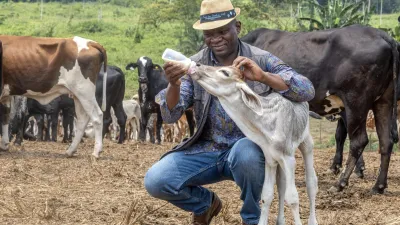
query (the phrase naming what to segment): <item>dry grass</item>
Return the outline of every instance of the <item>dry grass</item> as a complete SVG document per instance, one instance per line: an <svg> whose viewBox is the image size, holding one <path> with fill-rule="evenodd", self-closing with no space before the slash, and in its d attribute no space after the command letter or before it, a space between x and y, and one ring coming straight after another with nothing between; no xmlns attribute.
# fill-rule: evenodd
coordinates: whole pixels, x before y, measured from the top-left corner
<svg viewBox="0 0 400 225"><path fill-rule="evenodd" d="M0 152L0 224L109 224L122 225L145 224L174 225L189 224L191 213L182 211L169 204L151 197L146 192L143 185L143 179L147 170L160 156L171 148L171 144L159 145L132 143L119 145L106 140L104 146L105 151L99 160L93 161L90 156L93 148L93 142L89 139L80 145L77 156L72 158L66 158L63 154L68 145L57 143L24 142L25 151L13 150L7 152ZM400 224L400 160L398 153L393 154L388 180L389 188L384 195L370 195L369 190L374 184L380 161L377 152L365 152L367 167L364 180L352 178L349 187L341 193L333 194L326 192L337 178L328 171L334 151L332 147L315 150L315 162L319 180L319 192L317 198L317 216L320 224L386 224L391 225ZM218 194L224 203L223 209L219 216L213 221L212 225L231 225L242 224L239 213L242 205L239 188L230 180L206 186ZM304 171L302 158L299 153L297 157L296 182L301 200L301 218L306 225L309 209L304 179ZM277 198L275 197L271 211L270 223L274 224L277 213ZM287 207L285 211L287 224L293 224L291 212ZM324 141L329 141L335 133L322 133ZM324 128L334 130L335 124L324 124Z"/></svg>

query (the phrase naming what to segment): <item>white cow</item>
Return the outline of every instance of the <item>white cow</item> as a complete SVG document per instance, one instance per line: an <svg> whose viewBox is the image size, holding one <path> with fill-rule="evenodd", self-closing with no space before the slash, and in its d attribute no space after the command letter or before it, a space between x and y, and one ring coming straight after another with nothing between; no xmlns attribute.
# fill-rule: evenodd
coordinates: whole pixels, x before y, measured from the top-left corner
<svg viewBox="0 0 400 225"><path fill-rule="evenodd" d="M318 189L317 178L314 168L313 161L313 141L309 131L309 111L307 102L299 103L292 102L277 93L272 93L265 97L261 97L253 92L242 79L240 71L233 67L213 67L200 65L195 67L196 71L192 76L206 91L218 98L223 108L247 137L261 147L265 156L265 179L261 195L262 201L262 210L259 225L267 225L270 205L273 199L274 186L278 167L279 212L277 222L279 224L284 224L284 210L283 206L284 200L290 207L294 217L295 224L301 224L299 212L299 199L297 190L295 184L295 158L294 154L297 147L299 147L305 162L307 191L310 202L310 212L308 224L317 224L315 212L315 200Z"/></svg>

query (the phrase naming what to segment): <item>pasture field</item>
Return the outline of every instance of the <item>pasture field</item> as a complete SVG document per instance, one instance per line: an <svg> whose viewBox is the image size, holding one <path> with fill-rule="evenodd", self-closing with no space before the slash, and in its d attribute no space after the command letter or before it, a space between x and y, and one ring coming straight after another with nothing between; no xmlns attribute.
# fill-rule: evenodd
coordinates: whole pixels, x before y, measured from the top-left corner
<svg viewBox="0 0 400 225"><path fill-rule="evenodd" d="M140 15L142 8L126 7L109 4L92 3L88 2L84 4L80 3L63 4L59 3L44 3L42 20L40 3L16 3L0 1L0 34L51 37L68 37L79 36L97 41L106 48L109 64L118 66L124 71L126 78L126 98L130 98L138 91L137 71L125 71L125 66L131 62L136 62L139 57L148 56L153 59L154 63L162 65L161 55L165 48L179 49L179 40L183 35L183 21L167 22L161 22L157 28L150 25L142 26ZM295 29L295 22L288 17L283 17L288 13L283 14L280 9L271 16L272 20L255 20L242 15L238 18L242 21L243 27L241 35L245 35L249 31L258 27L276 28L278 23L283 27L291 30ZM391 28L396 27L398 14L389 14L382 17L382 27ZM371 26L379 27L379 15L374 15L371 20ZM137 31L143 37L139 42L134 40Z"/></svg>
<svg viewBox="0 0 400 225"><path fill-rule="evenodd" d="M179 210L170 204L154 199L147 194L143 185L143 178L148 168L174 145L170 143L158 145L146 143L130 142L120 145L105 139L104 151L99 160L93 162L90 156L93 149L93 140L87 140L79 145L77 156L68 159L63 154L68 145L60 143L24 142L24 151L12 149L8 152L0 152L0 224L20 225L35 224L100 224L184 225L190 222L190 213ZM364 179L351 178L349 187L342 192L333 194L326 192L337 178L328 171L334 151L334 146L326 147L334 134L336 123L322 122L321 140L327 144L322 149L318 143L315 149L315 165L319 181L319 191L317 197L317 215L319 224L328 225L371 225L384 224L391 225L400 224L400 157L397 152L393 154L389 171L388 188L384 195L370 195L369 191L374 183L380 161L377 151L366 151L364 155L367 166ZM207 186L219 195L224 204L223 212L214 220L213 225L241 225L239 212L242 204L238 187L230 180ZM300 197L300 212L303 223L307 224L309 210L304 177L303 160L297 151L296 182ZM311 130L316 143L319 139L319 121L312 119ZM271 211L270 224L274 224L277 213L277 196L275 196ZM293 219L288 207L285 211L287 224L293 224Z"/></svg>

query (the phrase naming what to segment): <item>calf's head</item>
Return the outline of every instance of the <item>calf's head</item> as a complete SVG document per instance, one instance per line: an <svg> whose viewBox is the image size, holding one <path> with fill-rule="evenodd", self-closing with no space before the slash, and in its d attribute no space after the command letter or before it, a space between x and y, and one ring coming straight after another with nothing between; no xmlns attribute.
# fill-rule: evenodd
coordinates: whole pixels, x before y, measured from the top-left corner
<svg viewBox="0 0 400 225"><path fill-rule="evenodd" d="M243 76L240 70L236 68L231 66L227 67L214 67L203 65L197 64L193 74L191 75L192 79L197 81L206 91L222 100L227 103L233 106L237 106L239 108L247 107L257 114L262 115L263 111L262 107L261 102L258 95L253 92L249 87L243 80Z"/></svg>

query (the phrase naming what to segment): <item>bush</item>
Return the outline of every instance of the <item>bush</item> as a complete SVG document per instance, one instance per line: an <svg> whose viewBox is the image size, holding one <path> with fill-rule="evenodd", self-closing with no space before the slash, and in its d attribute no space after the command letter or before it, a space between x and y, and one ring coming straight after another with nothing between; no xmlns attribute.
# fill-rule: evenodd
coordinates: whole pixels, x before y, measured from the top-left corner
<svg viewBox="0 0 400 225"><path fill-rule="evenodd" d="M44 24L42 25L38 28L33 31L32 36L43 37L52 37L54 36L56 24L54 23L50 23L48 24Z"/></svg>
<svg viewBox="0 0 400 225"><path fill-rule="evenodd" d="M106 23L102 21L96 21L98 20L94 21L88 21L82 22L74 26L71 26L72 31L78 33L96 33L105 32L105 31L109 32L116 29L116 28L114 25Z"/></svg>

